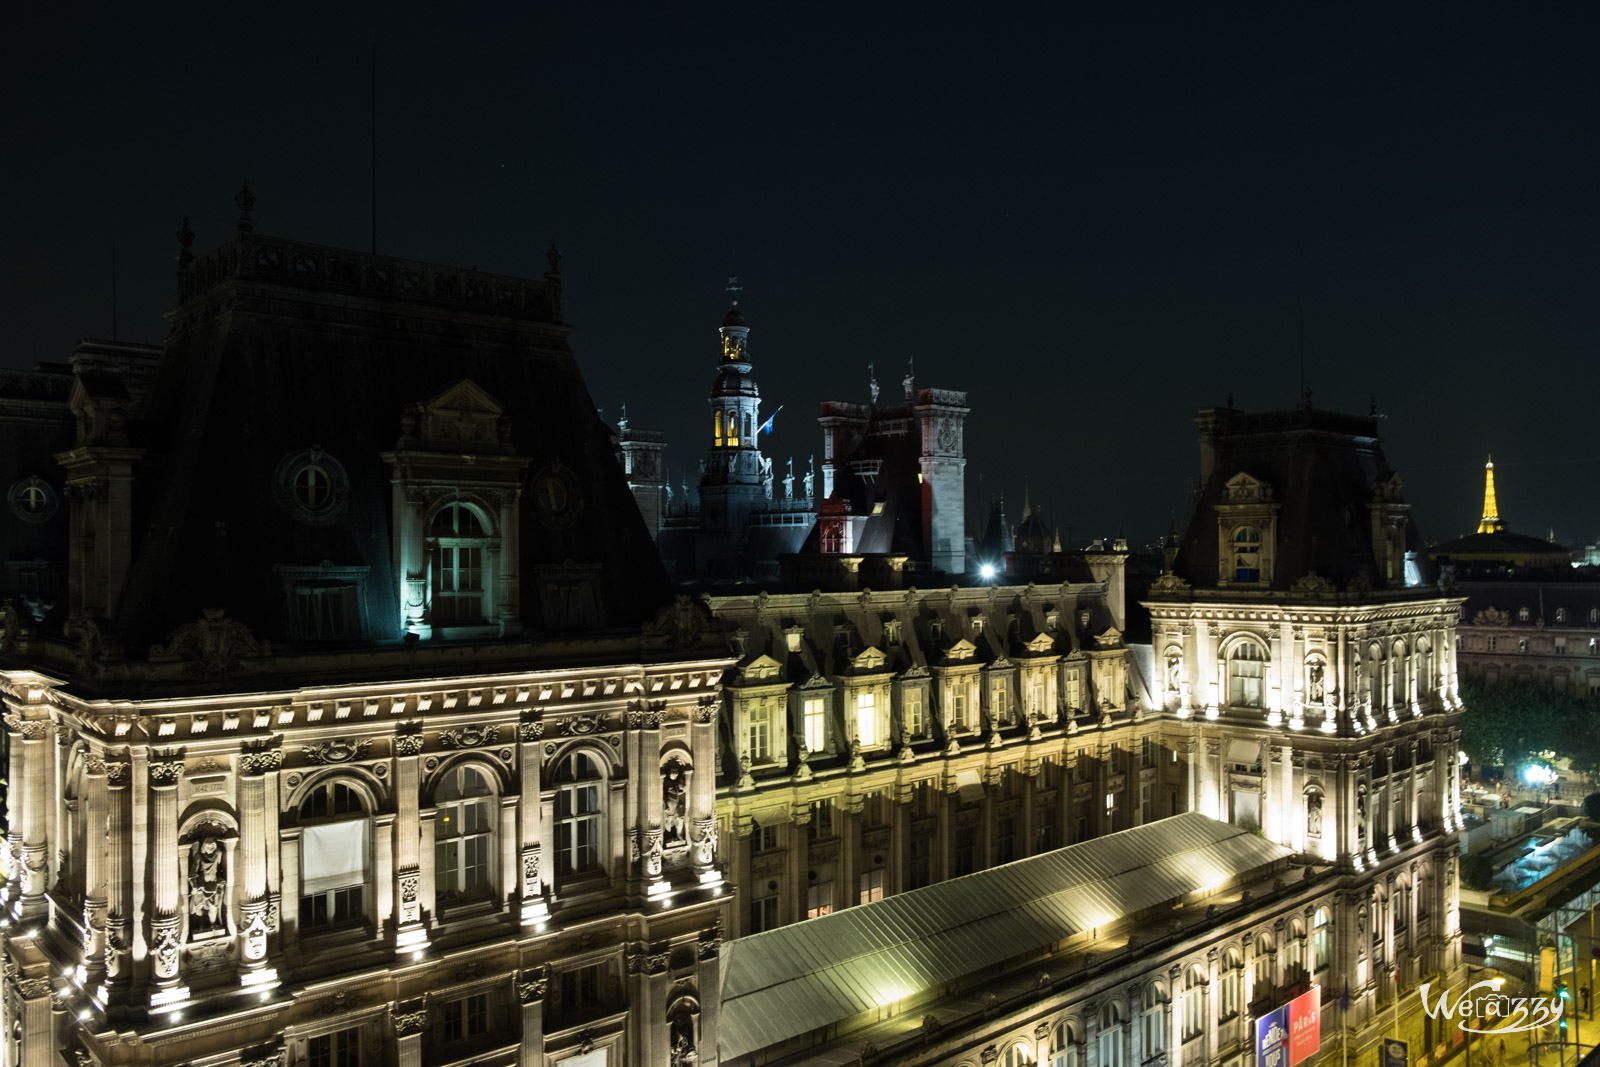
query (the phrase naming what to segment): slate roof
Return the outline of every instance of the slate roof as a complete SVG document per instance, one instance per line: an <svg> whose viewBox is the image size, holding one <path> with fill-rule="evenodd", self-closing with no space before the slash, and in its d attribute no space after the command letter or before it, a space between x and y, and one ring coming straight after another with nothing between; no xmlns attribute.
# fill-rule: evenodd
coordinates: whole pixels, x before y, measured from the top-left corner
<svg viewBox="0 0 1600 1067"><path fill-rule="evenodd" d="M671 598L666 578L591 399L559 314L560 275L527 280L245 234L190 265L180 279L182 294L155 377L128 426L133 445L147 450L135 470L133 564L114 627L131 647L159 640L209 607L221 607L261 637L288 644L287 600L275 565L369 566L368 612L373 640L401 637L397 582L393 573L390 469L379 457L400 439L402 410L469 378L507 410L513 451L528 459L520 508L521 619L534 632L545 626L533 568L566 560L597 564L607 626L635 628ZM338 521L318 527L293 519L275 499L274 472L284 455L315 445L337 460L349 475L349 504ZM575 473L584 503L574 524L558 530L538 520L526 479L554 461Z"/></svg>
<svg viewBox="0 0 1600 1067"><path fill-rule="evenodd" d="M1388 577L1377 573L1368 507L1379 487L1395 474L1381 449L1377 419L1309 409L1251 414L1225 407L1203 412L1216 420L1213 469L1200 494L1171 570L1198 588L1218 585L1219 527L1214 509L1228 480L1242 472L1270 484L1279 509L1272 589L1285 590L1311 571L1341 587L1362 575L1376 589L1384 588ZM1422 586L1434 586L1438 576L1413 514L1406 532L1406 551L1415 553Z"/></svg>
<svg viewBox="0 0 1600 1067"><path fill-rule="evenodd" d="M1244 830L1197 813L1188 813L731 942L723 948L719 1047L722 1060L728 1061L1047 947L1065 938L1147 912L1192 893L1212 889L1290 857L1292 851Z"/></svg>

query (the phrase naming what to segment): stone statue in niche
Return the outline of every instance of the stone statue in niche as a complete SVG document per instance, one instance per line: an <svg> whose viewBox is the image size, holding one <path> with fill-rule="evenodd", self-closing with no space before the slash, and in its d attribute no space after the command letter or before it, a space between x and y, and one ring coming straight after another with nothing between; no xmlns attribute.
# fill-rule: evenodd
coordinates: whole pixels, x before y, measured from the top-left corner
<svg viewBox="0 0 1600 1067"><path fill-rule="evenodd" d="M693 1038L693 1018L688 1012L680 1012L671 1024L670 1067L693 1067L697 1062L697 1053Z"/></svg>
<svg viewBox="0 0 1600 1067"><path fill-rule="evenodd" d="M1358 850L1365 850L1367 824L1367 797L1368 789L1365 783L1361 783L1358 787L1356 800L1357 832Z"/></svg>
<svg viewBox="0 0 1600 1067"><path fill-rule="evenodd" d="M1321 794L1313 793L1308 795L1306 799L1307 809L1307 836L1318 837L1322 836L1322 807L1323 799Z"/></svg>
<svg viewBox="0 0 1600 1067"><path fill-rule="evenodd" d="M675 759L664 769L662 791L662 821L664 845L668 847L687 844L686 821L686 777L683 765Z"/></svg>
<svg viewBox="0 0 1600 1067"><path fill-rule="evenodd" d="M1181 679L1181 659L1177 654L1168 655L1166 662L1166 687L1168 692L1178 692Z"/></svg>
<svg viewBox="0 0 1600 1067"><path fill-rule="evenodd" d="M1309 704L1322 704L1325 698L1324 667L1321 663L1314 663L1308 667L1308 681L1307 698Z"/></svg>
<svg viewBox="0 0 1600 1067"><path fill-rule="evenodd" d="M226 869L225 853L218 839L207 836L191 849L189 860L188 885L189 929L191 939L226 929L224 912L228 873Z"/></svg>

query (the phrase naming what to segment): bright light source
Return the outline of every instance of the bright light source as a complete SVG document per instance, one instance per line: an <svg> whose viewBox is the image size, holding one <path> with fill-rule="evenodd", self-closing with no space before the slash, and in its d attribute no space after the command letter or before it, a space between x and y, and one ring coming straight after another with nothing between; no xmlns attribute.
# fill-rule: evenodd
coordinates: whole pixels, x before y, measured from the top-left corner
<svg viewBox="0 0 1600 1067"><path fill-rule="evenodd" d="M1527 767L1524 771L1524 778L1528 783L1538 785L1548 784L1556 780L1556 775L1554 771L1547 767L1535 764Z"/></svg>
<svg viewBox="0 0 1600 1067"><path fill-rule="evenodd" d="M1467 754L1463 751L1458 750L1458 760L1461 765L1465 765L1470 762Z"/></svg>
<svg viewBox="0 0 1600 1067"><path fill-rule="evenodd" d="M993 564L985 563L980 566L980 576L986 580L992 580L996 575L997 571Z"/></svg>

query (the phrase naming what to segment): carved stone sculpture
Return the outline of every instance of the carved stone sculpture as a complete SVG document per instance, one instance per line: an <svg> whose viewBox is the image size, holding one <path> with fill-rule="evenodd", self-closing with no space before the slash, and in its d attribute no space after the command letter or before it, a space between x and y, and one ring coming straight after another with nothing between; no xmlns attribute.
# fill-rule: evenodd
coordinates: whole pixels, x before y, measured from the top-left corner
<svg viewBox="0 0 1600 1067"><path fill-rule="evenodd" d="M679 761L673 760L664 768L662 790L662 824L665 846L669 848L687 843L686 828L686 776L684 767Z"/></svg>
<svg viewBox="0 0 1600 1067"><path fill-rule="evenodd" d="M191 940L226 928L225 912L228 881L225 852L217 838L206 837L190 851L188 877L189 932Z"/></svg>

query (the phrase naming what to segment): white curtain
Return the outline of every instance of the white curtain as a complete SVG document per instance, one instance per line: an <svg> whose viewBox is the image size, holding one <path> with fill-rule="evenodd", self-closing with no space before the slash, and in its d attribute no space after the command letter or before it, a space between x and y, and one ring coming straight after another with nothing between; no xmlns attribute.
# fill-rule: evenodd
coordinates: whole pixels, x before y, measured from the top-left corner
<svg viewBox="0 0 1600 1067"><path fill-rule="evenodd" d="M367 839L368 820L360 819L305 827L301 835L301 853L302 895L309 896L366 883Z"/></svg>

